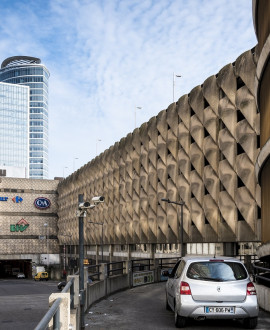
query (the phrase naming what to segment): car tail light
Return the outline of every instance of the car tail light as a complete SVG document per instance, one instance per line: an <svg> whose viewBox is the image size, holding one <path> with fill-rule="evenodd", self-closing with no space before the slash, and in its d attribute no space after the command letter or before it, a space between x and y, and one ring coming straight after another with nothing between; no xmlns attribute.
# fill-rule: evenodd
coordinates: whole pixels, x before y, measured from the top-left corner
<svg viewBox="0 0 270 330"><path fill-rule="evenodd" d="M182 281L180 285L180 294L183 295L191 295L191 292L189 284L186 282Z"/></svg>
<svg viewBox="0 0 270 330"><path fill-rule="evenodd" d="M252 282L249 282L247 285L247 295L256 295L256 291L255 287Z"/></svg>
<svg viewBox="0 0 270 330"><path fill-rule="evenodd" d="M208 261L213 262L224 262L224 260L220 259L211 259Z"/></svg>

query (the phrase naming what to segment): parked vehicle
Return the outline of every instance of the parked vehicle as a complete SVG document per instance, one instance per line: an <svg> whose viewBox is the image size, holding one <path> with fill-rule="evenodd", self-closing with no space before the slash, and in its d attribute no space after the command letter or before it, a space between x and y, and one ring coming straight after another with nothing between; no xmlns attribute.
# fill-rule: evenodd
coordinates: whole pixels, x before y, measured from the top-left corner
<svg viewBox="0 0 270 330"><path fill-rule="evenodd" d="M166 308L174 311L176 327L185 327L187 318L191 318L199 320L210 319L243 319L245 328L251 329L256 327L259 309L257 299L256 290L243 263L238 259L226 257L191 257L187 256L182 258L178 261L170 274L163 274L169 276L166 286Z"/></svg>
<svg viewBox="0 0 270 330"><path fill-rule="evenodd" d="M62 291L64 287L65 287L67 283L64 281L60 282L59 282L57 286L57 288L61 291Z"/></svg>
<svg viewBox="0 0 270 330"><path fill-rule="evenodd" d="M63 290L67 283L66 281L62 281L57 284L57 288L61 291ZM88 276L88 282L89 284L93 282L94 281L91 276Z"/></svg>
<svg viewBox="0 0 270 330"><path fill-rule="evenodd" d="M12 276L17 276L18 273L20 273L20 268L12 268Z"/></svg>
<svg viewBox="0 0 270 330"><path fill-rule="evenodd" d="M48 281L48 273L46 272L38 272L34 277L34 279L35 281L40 280L40 281L44 280Z"/></svg>
<svg viewBox="0 0 270 330"><path fill-rule="evenodd" d="M16 275L17 279L25 279L25 274L20 272L21 273L19 273Z"/></svg>

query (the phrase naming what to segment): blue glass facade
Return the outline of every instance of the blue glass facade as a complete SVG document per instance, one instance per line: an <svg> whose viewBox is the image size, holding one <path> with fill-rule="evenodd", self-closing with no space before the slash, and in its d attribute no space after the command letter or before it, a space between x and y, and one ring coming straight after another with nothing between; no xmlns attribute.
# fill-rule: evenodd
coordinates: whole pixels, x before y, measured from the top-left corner
<svg viewBox="0 0 270 330"><path fill-rule="evenodd" d="M48 179L48 86L49 72L45 66L40 63L40 59L22 56L24 57L15 57L7 59L3 62L0 72L0 81L8 83L29 86L30 90L29 103L30 107L29 124L29 177L33 179Z"/></svg>
<svg viewBox="0 0 270 330"><path fill-rule="evenodd" d="M29 88L25 86L13 85L12 84L0 83L0 165L5 166L11 166L23 168L27 178L29 173L29 98Z"/></svg>

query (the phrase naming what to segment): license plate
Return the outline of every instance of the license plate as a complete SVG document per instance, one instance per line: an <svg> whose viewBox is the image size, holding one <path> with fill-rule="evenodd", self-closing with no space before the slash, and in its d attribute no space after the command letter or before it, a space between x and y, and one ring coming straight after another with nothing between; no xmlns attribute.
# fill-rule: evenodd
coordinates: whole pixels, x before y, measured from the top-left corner
<svg viewBox="0 0 270 330"><path fill-rule="evenodd" d="M210 314L218 314L216 313L223 314L234 314L234 307L205 307L205 313Z"/></svg>

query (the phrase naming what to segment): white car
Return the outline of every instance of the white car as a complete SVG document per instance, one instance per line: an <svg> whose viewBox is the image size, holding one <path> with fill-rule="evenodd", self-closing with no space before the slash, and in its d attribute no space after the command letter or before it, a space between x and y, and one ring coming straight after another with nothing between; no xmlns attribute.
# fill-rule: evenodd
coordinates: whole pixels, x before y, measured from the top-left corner
<svg viewBox="0 0 270 330"><path fill-rule="evenodd" d="M24 273L20 273L22 272L19 273L16 275L17 279L24 279L25 277Z"/></svg>
<svg viewBox="0 0 270 330"><path fill-rule="evenodd" d="M187 318L191 318L199 320L210 319L243 319L244 327L251 329L256 328L259 310L257 299L256 290L243 263L239 260L235 258L225 257L191 257L185 256L178 261L170 274L168 273L168 279L166 285L166 308L174 311L176 327L185 327Z"/></svg>

